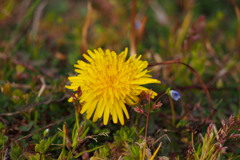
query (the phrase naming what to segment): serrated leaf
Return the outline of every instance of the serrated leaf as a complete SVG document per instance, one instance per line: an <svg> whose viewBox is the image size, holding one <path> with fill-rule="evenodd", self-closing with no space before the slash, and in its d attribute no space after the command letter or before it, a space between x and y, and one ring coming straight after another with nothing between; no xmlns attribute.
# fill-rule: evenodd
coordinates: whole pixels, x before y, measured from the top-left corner
<svg viewBox="0 0 240 160"><path fill-rule="evenodd" d="M20 126L19 130L20 128L20 131L25 131L23 132L29 131L32 127L34 123L33 121L30 121L28 125L29 126Z"/></svg>
<svg viewBox="0 0 240 160"><path fill-rule="evenodd" d="M11 87L10 83L5 83L3 86L3 94L8 95L9 96L11 92Z"/></svg>
<svg viewBox="0 0 240 160"><path fill-rule="evenodd" d="M18 160L20 155L21 155L22 151L20 146L18 144L14 144L11 146L11 150L9 154L11 158L11 159L16 160Z"/></svg>
<svg viewBox="0 0 240 160"><path fill-rule="evenodd" d="M38 152L37 154L29 157L29 160L40 160L40 154Z"/></svg>
<svg viewBox="0 0 240 160"><path fill-rule="evenodd" d="M44 139L40 141L40 143L35 146L35 151L43 154L46 152L56 137L57 133L54 137L50 137L46 140Z"/></svg>
<svg viewBox="0 0 240 160"><path fill-rule="evenodd" d="M4 134L0 133L0 145L2 146L8 139L8 137L3 135Z"/></svg>

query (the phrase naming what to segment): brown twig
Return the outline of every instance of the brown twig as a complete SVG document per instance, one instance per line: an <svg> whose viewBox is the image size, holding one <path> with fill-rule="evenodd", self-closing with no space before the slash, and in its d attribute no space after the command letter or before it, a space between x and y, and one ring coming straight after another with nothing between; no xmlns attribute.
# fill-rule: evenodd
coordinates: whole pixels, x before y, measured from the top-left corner
<svg viewBox="0 0 240 160"><path fill-rule="evenodd" d="M88 9L87 15L83 26L82 32L82 36L81 49L81 53L85 53L87 50L88 46L87 37L89 28L91 21L92 11L93 11L91 2L89 1L87 5Z"/></svg>
<svg viewBox="0 0 240 160"><path fill-rule="evenodd" d="M193 73L200 83L202 88L206 94L208 101L209 104L211 108L211 113L209 117L210 118L215 114L216 110L213 106L212 103L211 97L207 87L203 81L202 80L200 76L196 70L189 65L178 60L172 60L168 61L165 61L157 63L149 64L148 68L149 67L151 67L159 65L163 65L176 64L180 64L185 66Z"/></svg>
<svg viewBox="0 0 240 160"><path fill-rule="evenodd" d="M43 14L43 11L46 6L48 2L47 0L42 0L36 9L35 15L32 23L32 28L30 32L30 35L31 33L33 39L35 39L35 37L37 34L40 23L41 18Z"/></svg>
<svg viewBox="0 0 240 160"><path fill-rule="evenodd" d="M169 26L170 24L170 19L167 14L163 7L155 0L148 0L149 6L150 7L151 7L154 12L156 20L159 24L160 25Z"/></svg>
<svg viewBox="0 0 240 160"><path fill-rule="evenodd" d="M39 70L39 71L35 69L36 67L33 63L29 61L25 61L25 62L19 60L19 57L15 56L11 56L11 58L9 55L5 54L7 52L1 53L0 51L0 59L4 59L3 60L12 62L13 64L20 65L32 72L40 74L42 76L46 76L45 75L51 78L54 78L54 74L52 73L48 70L44 68L40 67ZM41 74L42 72L42 75Z"/></svg>
<svg viewBox="0 0 240 160"><path fill-rule="evenodd" d="M135 53L136 55L136 33L135 26L136 10L137 0L133 0L132 2L132 6L131 21L131 26L130 41L130 54L132 57Z"/></svg>
<svg viewBox="0 0 240 160"><path fill-rule="evenodd" d="M14 83L10 83L7 81L1 81L0 83L5 84L5 83L9 83L11 87L16 88L24 89L25 90L30 89L33 87L29 84L21 84L13 82ZM35 86L36 91L37 90L42 88L42 84L40 85ZM45 89L50 89L53 87L51 85L47 85L46 84Z"/></svg>
<svg viewBox="0 0 240 160"><path fill-rule="evenodd" d="M193 117L195 118L191 117L193 118L188 117L187 120L187 121L196 122L202 122L199 124L203 125L204 124L208 124L214 121L210 119L207 119L205 120L201 117ZM161 117L163 118L161 119L166 119L171 120L172 119L172 115L165 114L161 113L158 113L158 116ZM183 118L183 116L177 115L175 117L176 120L182 120Z"/></svg>
<svg viewBox="0 0 240 160"><path fill-rule="evenodd" d="M240 55L240 10L236 1L234 0L229 0L232 5L233 5L237 18L237 27L238 25L237 30L237 34L236 45L239 53Z"/></svg>
<svg viewBox="0 0 240 160"><path fill-rule="evenodd" d="M179 89L182 90L196 90L194 89L198 90L202 90L202 87L198 85L190 85L188 86L174 86L174 87ZM225 87L217 88L219 87L214 87L207 85L209 91L220 91L235 90L239 90L235 87Z"/></svg>
<svg viewBox="0 0 240 160"><path fill-rule="evenodd" d="M150 111L151 111L150 100L148 102L148 110L146 118L146 122L145 131L145 140L147 140L148 128L149 123Z"/></svg>
<svg viewBox="0 0 240 160"><path fill-rule="evenodd" d="M60 123L69 117L73 115L72 114L70 115L69 115L55 122L49 124L43 127L38 129L31 133L27 135L22 137L15 140L17 143L19 141L30 137L44 129L49 128L55 125Z"/></svg>
<svg viewBox="0 0 240 160"><path fill-rule="evenodd" d="M40 89L38 93L38 97L40 97L45 89L46 87L46 85L44 77L40 77L40 80L42 84Z"/></svg>
<svg viewBox="0 0 240 160"><path fill-rule="evenodd" d="M24 109L18 111L7 113L0 113L0 116L11 116L15 115L20 114L27 111L32 109L36 106L38 106L44 104L49 104L55 102L60 102L64 100L64 98L65 100L67 96L65 94L62 98L53 100L51 98L46 101L37 103L31 104L25 107L24 108Z"/></svg>

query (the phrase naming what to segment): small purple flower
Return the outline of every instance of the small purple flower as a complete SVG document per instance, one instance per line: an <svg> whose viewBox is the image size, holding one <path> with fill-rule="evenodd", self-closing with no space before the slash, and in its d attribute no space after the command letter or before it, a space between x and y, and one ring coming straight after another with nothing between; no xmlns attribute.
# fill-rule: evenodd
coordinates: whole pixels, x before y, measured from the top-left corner
<svg viewBox="0 0 240 160"><path fill-rule="evenodd" d="M178 101L181 97L180 93L174 90L170 90L169 92L171 97L173 98L171 99L175 99L173 100Z"/></svg>
<svg viewBox="0 0 240 160"><path fill-rule="evenodd" d="M141 23L138 19L136 22L135 20L135 28L136 30L140 29L141 25Z"/></svg>

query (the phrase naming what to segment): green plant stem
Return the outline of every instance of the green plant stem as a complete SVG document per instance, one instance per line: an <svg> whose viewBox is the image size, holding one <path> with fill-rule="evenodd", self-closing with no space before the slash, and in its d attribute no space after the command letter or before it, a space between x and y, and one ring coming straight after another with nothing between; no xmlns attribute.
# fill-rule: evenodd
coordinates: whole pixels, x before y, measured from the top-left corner
<svg viewBox="0 0 240 160"><path fill-rule="evenodd" d="M139 122L139 115L141 114L136 114L135 125L136 126L138 126Z"/></svg>
<svg viewBox="0 0 240 160"><path fill-rule="evenodd" d="M145 140L147 138L148 128L149 119L150 113L150 109L149 107L146 119L145 134Z"/></svg>
<svg viewBox="0 0 240 160"><path fill-rule="evenodd" d="M79 126L79 114L77 110L75 112L75 117L77 128L78 130Z"/></svg>
<svg viewBox="0 0 240 160"><path fill-rule="evenodd" d="M157 103L159 99L165 95L167 93L165 92L159 96L154 102L155 103Z"/></svg>
<svg viewBox="0 0 240 160"><path fill-rule="evenodd" d="M150 100L148 103L148 108L147 106L148 110L148 111L146 119L145 132L145 136L143 141L144 141L143 151L142 149L143 152L143 156L142 159L144 160L145 158L145 153L146 147L147 143L146 145L147 141L148 127L150 113L151 109L150 104Z"/></svg>
<svg viewBox="0 0 240 160"><path fill-rule="evenodd" d="M148 108L147 106L148 110L148 111L146 119L145 133L145 140L148 141L146 140L148 132L148 127L149 119L151 108L150 103L150 99L148 102Z"/></svg>
<svg viewBox="0 0 240 160"><path fill-rule="evenodd" d="M142 159L140 160L145 160L145 156L146 152L145 154L146 148L146 137L144 140L142 152L143 152L142 157Z"/></svg>
<svg viewBox="0 0 240 160"><path fill-rule="evenodd" d="M171 105L172 118L172 125L175 126L175 112L173 102L170 96L169 95L170 107Z"/></svg>

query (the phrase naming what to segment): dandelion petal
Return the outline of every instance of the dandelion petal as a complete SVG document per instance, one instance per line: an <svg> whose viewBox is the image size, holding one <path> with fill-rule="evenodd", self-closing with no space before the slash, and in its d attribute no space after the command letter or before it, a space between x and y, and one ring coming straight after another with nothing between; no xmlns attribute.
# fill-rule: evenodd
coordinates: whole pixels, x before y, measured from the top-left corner
<svg viewBox="0 0 240 160"><path fill-rule="evenodd" d="M129 120L129 114L125 104L132 105L136 105L139 101L139 94L143 91L147 91L150 89L140 86L142 85L152 83L160 83L160 81L151 78L148 69L147 71L148 62L140 60L141 56L137 56L135 55L127 59L127 54L128 50L127 48L119 54L116 54L116 52L108 50L103 50L100 48L92 51L88 49L87 54L83 54L83 57L88 61L86 62L79 59L75 65L75 71L78 75L69 77L70 85L64 86L67 88L76 92L80 86L82 94L78 97L80 102L83 106L80 112L82 114L86 113L86 118L89 119L92 117L94 122L103 116L103 121L104 125L108 124L110 116L114 123L118 123L118 119L123 126L125 124L124 120L125 116ZM158 94L151 90L153 97ZM69 98L70 103L74 98Z"/></svg>

